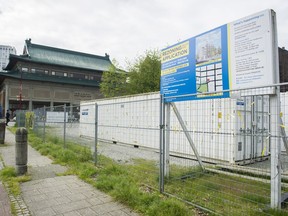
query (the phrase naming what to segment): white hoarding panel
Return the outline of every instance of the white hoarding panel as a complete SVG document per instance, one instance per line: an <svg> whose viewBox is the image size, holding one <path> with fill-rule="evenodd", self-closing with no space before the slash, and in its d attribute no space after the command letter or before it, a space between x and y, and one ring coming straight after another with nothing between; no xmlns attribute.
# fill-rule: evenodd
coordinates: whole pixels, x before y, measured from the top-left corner
<svg viewBox="0 0 288 216"><path fill-rule="evenodd" d="M253 106L252 97L248 96L243 99L221 98L222 99L180 101L176 105L180 113L198 151L203 160L215 162L215 161L235 163L248 159L253 156L258 157L267 156L269 153L269 146L265 147L261 132L254 141L251 138L252 120L251 122ZM160 93L152 93L150 94L140 95L87 102L82 102L81 107L80 130L82 135L94 137L94 124L95 102L98 106L98 138L109 142L129 144L152 149L159 150L159 129ZM194 154L172 109L171 108L170 119L170 150L171 154L190 157L194 157ZM258 105L257 112L257 130L260 131L269 126L269 114L267 108L270 106L266 104L265 107ZM263 101L268 104L269 98L259 96L257 104L261 104Z"/></svg>
<svg viewBox="0 0 288 216"><path fill-rule="evenodd" d="M64 112L57 112L51 111L47 111L46 114L46 122L49 123L63 123L65 118L64 119L64 115L65 117ZM66 122L68 122L68 112L66 112Z"/></svg>
<svg viewBox="0 0 288 216"><path fill-rule="evenodd" d="M273 58L272 37L273 33L272 26L271 10L266 10L261 12L230 23L228 27L230 33L229 37L230 41L230 53L231 85L230 89L235 89L253 87L261 85L270 85L275 83L273 71Z"/></svg>

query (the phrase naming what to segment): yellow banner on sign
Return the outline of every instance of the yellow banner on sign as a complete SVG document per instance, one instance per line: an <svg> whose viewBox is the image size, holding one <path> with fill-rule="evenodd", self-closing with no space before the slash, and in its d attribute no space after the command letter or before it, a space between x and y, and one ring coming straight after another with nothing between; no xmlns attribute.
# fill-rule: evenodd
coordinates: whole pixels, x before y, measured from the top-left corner
<svg viewBox="0 0 288 216"><path fill-rule="evenodd" d="M189 65L188 63L184 63L184 64L173 67L163 70L161 70L161 76L177 72L177 69L184 68L184 67L188 67Z"/></svg>
<svg viewBox="0 0 288 216"><path fill-rule="evenodd" d="M172 47L161 52L161 61L162 63L176 59L184 56L189 55L189 41L187 41L185 42L180 44Z"/></svg>

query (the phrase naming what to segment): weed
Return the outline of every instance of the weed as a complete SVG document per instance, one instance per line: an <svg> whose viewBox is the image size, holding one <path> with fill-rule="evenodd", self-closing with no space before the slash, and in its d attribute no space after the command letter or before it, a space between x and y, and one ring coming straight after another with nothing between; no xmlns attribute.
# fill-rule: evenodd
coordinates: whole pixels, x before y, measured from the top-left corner
<svg viewBox="0 0 288 216"><path fill-rule="evenodd" d="M149 209L147 213L147 215L152 216L156 215L159 216L165 216L169 215L178 216L187 216L191 215L191 213L184 204L179 201L172 199L168 199L158 203L154 203Z"/></svg>
<svg viewBox="0 0 288 216"><path fill-rule="evenodd" d="M0 171L0 177L2 180L6 180L13 177L16 177L16 173L15 168L11 167L6 167Z"/></svg>
<svg viewBox="0 0 288 216"><path fill-rule="evenodd" d="M131 207L137 211L145 215L173 216L191 215L200 213L187 207L187 205L175 199L165 197L155 190L147 189L146 184L157 189L159 184L159 168L156 161L139 159L134 159L132 164L118 164L111 159L102 155L98 155L98 164L96 167L92 161L92 155L90 149L68 141L65 150L62 140L56 137L48 136L45 145L33 132L29 132L29 141L31 145L42 153L52 158L56 162L70 167L65 174L73 174L77 176L97 188L109 194L119 201ZM204 171L199 167L192 166L187 168L175 165L170 165L170 177L165 178L165 192L172 194L176 194L183 199L209 209L213 209L218 213L225 215L259 215L264 212L264 208L269 204L269 184L264 183L242 178L238 176L231 176ZM281 211L277 211L267 210L268 214L279 215L286 215Z"/></svg>
<svg viewBox="0 0 288 216"><path fill-rule="evenodd" d="M20 188L20 184L21 182L25 182L31 180L31 176L25 175L17 177L16 172L14 167L6 167L0 171L0 179L8 185L9 191L15 196L20 194L21 193Z"/></svg>

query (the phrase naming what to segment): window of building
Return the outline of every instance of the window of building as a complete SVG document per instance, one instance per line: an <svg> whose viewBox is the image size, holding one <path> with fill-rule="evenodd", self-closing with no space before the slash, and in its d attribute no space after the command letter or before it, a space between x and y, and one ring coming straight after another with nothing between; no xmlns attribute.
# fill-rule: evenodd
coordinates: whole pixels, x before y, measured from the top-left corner
<svg viewBox="0 0 288 216"><path fill-rule="evenodd" d="M73 77L74 76L73 73L70 73L70 77Z"/></svg>
<svg viewBox="0 0 288 216"><path fill-rule="evenodd" d="M28 72L28 68L26 67L22 67L21 71L22 70L24 72Z"/></svg>
<svg viewBox="0 0 288 216"><path fill-rule="evenodd" d="M52 75L54 76L55 75L55 71L52 71L51 74Z"/></svg>
<svg viewBox="0 0 288 216"><path fill-rule="evenodd" d="M44 70L42 69L35 69L35 72L39 74L45 74Z"/></svg>
<svg viewBox="0 0 288 216"><path fill-rule="evenodd" d="M90 76L90 80L94 80L94 76Z"/></svg>
<svg viewBox="0 0 288 216"><path fill-rule="evenodd" d="M74 78L83 79L86 77L82 74L74 73Z"/></svg>
<svg viewBox="0 0 288 216"><path fill-rule="evenodd" d="M49 75L49 71L47 70L45 70L45 74L48 75Z"/></svg>
<svg viewBox="0 0 288 216"><path fill-rule="evenodd" d="M35 73L36 71L36 69L35 68L31 68L31 73Z"/></svg>
<svg viewBox="0 0 288 216"><path fill-rule="evenodd" d="M67 77L67 73L65 71L64 73L64 77Z"/></svg>
<svg viewBox="0 0 288 216"><path fill-rule="evenodd" d="M87 75L85 75L85 79L89 79L89 76Z"/></svg>
<svg viewBox="0 0 288 216"><path fill-rule="evenodd" d="M56 75L57 76L64 76L64 73L62 72L58 72L57 70Z"/></svg>
<svg viewBox="0 0 288 216"><path fill-rule="evenodd" d="M94 80L101 81L101 75L97 74L94 75Z"/></svg>

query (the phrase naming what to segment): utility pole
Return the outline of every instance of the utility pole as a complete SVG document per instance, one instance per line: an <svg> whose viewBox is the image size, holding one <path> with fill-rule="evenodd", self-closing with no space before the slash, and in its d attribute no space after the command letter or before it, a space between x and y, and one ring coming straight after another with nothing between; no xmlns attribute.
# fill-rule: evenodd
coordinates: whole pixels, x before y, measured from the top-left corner
<svg viewBox="0 0 288 216"><path fill-rule="evenodd" d="M21 110L22 110L22 85L23 73L21 67L20 69L20 74L21 72L19 87L19 97L18 95L19 100L19 104L18 109Z"/></svg>

